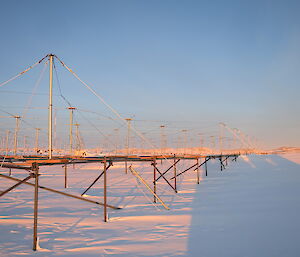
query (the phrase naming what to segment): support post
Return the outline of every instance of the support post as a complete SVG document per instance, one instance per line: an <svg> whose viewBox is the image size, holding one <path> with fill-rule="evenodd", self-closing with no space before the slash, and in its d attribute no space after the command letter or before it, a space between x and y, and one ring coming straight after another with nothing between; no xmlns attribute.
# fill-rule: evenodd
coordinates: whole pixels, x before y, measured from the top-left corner
<svg viewBox="0 0 300 257"><path fill-rule="evenodd" d="M67 182L67 164L65 164L64 167L64 188L67 188L68 187Z"/></svg>
<svg viewBox="0 0 300 257"><path fill-rule="evenodd" d="M103 208L104 212L104 222L107 222L107 168L106 163L107 165L106 158L105 156L104 158L104 193L103 191L104 199L104 204Z"/></svg>
<svg viewBox="0 0 300 257"><path fill-rule="evenodd" d="M35 139L35 154L38 154L39 148L39 131L42 129L38 128L35 128L36 132Z"/></svg>
<svg viewBox="0 0 300 257"><path fill-rule="evenodd" d="M76 108L74 107L68 107L68 108L70 111L70 117L69 132L69 142L70 154L72 157L73 153L73 113Z"/></svg>
<svg viewBox="0 0 300 257"><path fill-rule="evenodd" d="M197 157L197 184L201 183L200 182L200 178L199 169L199 160Z"/></svg>
<svg viewBox="0 0 300 257"><path fill-rule="evenodd" d="M34 172L35 179L34 190L34 217L33 234L33 250L36 251L37 249L37 230L38 212L38 197L39 179L39 168L36 162L32 164L32 169Z"/></svg>
<svg viewBox="0 0 300 257"><path fill-rule="evenodd" d="M10 130L7 130L6 133L6 144L5 142L6 146L5 144L6 151L6 155L10 154L9 153L9 140Z"/></svg>
<svg viewBox="0 0 300 257"><path fill-rule="evenodd" d="M125 171L126 175L128 173L127 164L127 160L129 156L130 141L130 137L131 123L132 119L131 118L127 118L125 119L127 123L127 131L126 146L126 153L127 157L125 163Z"/></svg>
<svg viewBox="0 0 300 257"><path fill-rule="evenodd" d="M173 165L174 169L174 183L175 193L179 192L177 190L177 173L176 162L177 164L176 160L176 156L174 153L174 165L173 163L174 167Z"/></svg>
<svg viewBox="0 0 300 257"><path fill-rule="evenodd" d="M222 172L223 168L222 157L219 158L220 162L220 168Z"/></svg>
<svg viewBox="0 0 300 257"><path fill-rule="evenodd" d="M54 55L53 54L49 54L49 102L48 121L48 153L49 159L52 159L52 120L52 111L53 107L52 100L52 95L53 73L53 59Z"/></svg>
<svg viewBox="0 0 300 257"><path fill-rule="evenodd" d="M207 162L207 158L205 156L205 173L207 177L208 175Z"/></svg>
<svg viewBox="0 0 300 257"><path fill-rule="evenodd" d="M156 160L154 157L153 162L153 168L154 166L153 173L153 188L154 194L156 194ZM157 200L156 199L155 195L154 196L154 202L155 204Z"/></svg>
<svg viewBox="0 0 300 257"><path fill-rule="evenodd" d="M126 175L128 171L127 162L127 158L126 156L125 165L125 173Z"/></svg>
<svg viewBox="0 0 300 257"><path fill-rule="evenodd" d="M15 120L16 118L16 123L14 135L14 155L18 154L17 153L18 147L18 140L19 124L19 119L22 117L18 116L14 116Z"/></svg>

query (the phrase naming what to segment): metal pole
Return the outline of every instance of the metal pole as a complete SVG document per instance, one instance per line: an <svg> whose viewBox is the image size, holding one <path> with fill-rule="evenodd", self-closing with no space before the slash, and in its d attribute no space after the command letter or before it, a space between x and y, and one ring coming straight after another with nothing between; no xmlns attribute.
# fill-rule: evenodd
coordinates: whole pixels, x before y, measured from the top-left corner
<svg viewBox="0 0 300 257"><path fill-rule="evenodd" d="M154 203L156 203L156 196L155 198L156 192L156 160L154 157L153 162L153 168L154 166L153 175L153 190L155 195L154 196Z"/></svg>
<svg viewBox="0 0 300 257"><path fill-rule="evenodd" d="M68 187L67 182L67 164L65 164L64 167L64 179L65 177L64 182L64 187L67 188Z"/></svg>
<svg viewBox="0 0 300 257"><path fill-rule="evenodd" d="M38 190L39 186L38 182L39 180L38 175L39 177L39 169L37 164L35 163L33 163L32 166L32 170L34 171L35 175L35 181L34 188L35 186L34 195L34 219L33 236L33 250L36 251L37 249L37 228L38 210Z"/></svg>
<svg viewBox="0 0 300 257"><path fill-rule="evenodd" d="M220 162L220 168L221 172L223 170L223 166L222 163L223 165L222 160L222 156L219 158Z"/></svg>
<svg viewBox="0 0 300 257"><path fill-rule="evenodd" d="M207 177L208 173L207 166L207 161L208 161L206 157L205 158L205 173Z"/></svg>
<svg viewBox="0 0 300 257"><path fill-rule="evenodd" d="M130 140L130 136L131 122L131 120L133 119L129 118L124 119L127 121L127 138L126 145L127 155L129 155Z"/></svg>
<svg viewBox="0 0 300 257"><path fill-rule="evenodd" d="M129 152L130 140L130 134L131 120L133 119L129 118L124 119L127 121L127 132L126 147L126 153L127 157L129 156ZM125 173L127 174L128 171L127 166L127 158L125 161Z"/></svg>
<svg viewBox="0 0 300 257"><path fill-rule="evenodd" d="M52 131L52 111L53 109L52 98L53 76L53 54L49 54L49 64L50 62L49 69L49 102L48 121L48 151L49 159L52 159Z"/></svg>
<svg viewBox="0 0 300 257"><path fill-rule="evenodd" d="M10 149L9 148L9 140L10 130L7 130L6 133L6 153L7 155Z"/></svg>
<svg viewBox="0 0 300 257"><path fill-rule="evenodd" d="M200 178L199 169L199 160L197 157L196 161L197 159L197 184L201 183L200 182Z"/></svg>
<svg viewBox="0 0 300 257"><path fill-rule="evenodd" d="M222 155L223 147L223 133L224 135L223 128L224 127L223 123L219 123L219 130L220 128L219 133L220 133L219 136L219 145L220 155Z"/></svg>
<svg viewBox="0 0 300 257"><path fill-rule="evenodd" d="M27 136L24 135L24 146L23 153L24 155L25 151L29 150L27 148Z"/></svg>
<svg viewBox="0 0 300 257"><path fill-rule="evenodd" d="M202 133L198 133L199 137L199 144L200 142L199 146L199 150L202 151L203 145L203 134Z"/></svg>
<svg viewBox="0 0 300 257"><path fill-rule="evenodd" d="M161 125L160 128L160 140L161 154L163 154L165 146L164 145L164 130L165 126L163 125Z"/></svg>
<svg viewBox="0 0 300 257"><path fill-rule="evenodd" d="M118 153L119 145L119 130L117 127L115 130L114 128L115 134L115 153L117 154Z"/></svg>
<svg viewBox="0 0 300 257"><path fill-rule="evenodd" d="M107 169L106 162L106 157L104 157L104 222L107 222L107 171L106 173Z"/></svg>
<svg viewBox="0 0 300 257"><path fill-rule="evenodd" d="M186 150L187 146L187 131L185 128L183 131L182 129L183 135L183 141L184 147L183 145L184 150L184 154L185 154L187 149Z"/></svg>
<svg viewBox="0 0 300 257"><path fill-rule="evenodd" d="M81 125L77 123L75 124L74 124L76 128L76 135L77 143L77 147L78 153L81 149L81 141L79 133L79 125Z"/></svg>
<svg viewBox="0 0 300 257"><path fill-rule="evenodd" d="M38 150L39 146L39 131L42 129L38 128L35 128L36 130L35 145L35 152L38 153L38 152L39 148Z"/></svg>
<svg viewBox="0 0 300 257"><path fill-rule="evenodd" d="M177 194L177 176L176 161L176 156L174 153L174 185L175 191Z"/></svg>
<svg viewBox="0 0 300 257"><path fill-rule="evenodd" d="M69 107L68 109L70 110L70 119L69 134L69 139L70 155L74 154L73 153L73 130L72 132L73 128L73 111L77 108L73 107Z"/></svg>
<svg viewBox="0 0 300 257"><path fill-rule="evenodd" d="M213 153L215 149L215 137L214 136L210 136L211 140L211 149Z"/></svg>
<svg viewBox="0 0 300 257"><path fill-rule="evenodd" d="M16 120L16 124L14 136L14 155L16 155L17 154L18 140L19 122L20 117L21 118L20 116L14 116L14 117Z"/></svg>

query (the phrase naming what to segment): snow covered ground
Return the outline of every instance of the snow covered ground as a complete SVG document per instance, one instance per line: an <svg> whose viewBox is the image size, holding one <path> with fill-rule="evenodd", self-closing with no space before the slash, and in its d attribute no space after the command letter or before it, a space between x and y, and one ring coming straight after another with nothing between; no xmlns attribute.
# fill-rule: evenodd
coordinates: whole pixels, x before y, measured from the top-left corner
<svg viewBox="0 0 300 257"><path fill-rule="evenodd" d="M36 252L31 251L32 245L33 187L23 185L0 198L0 256L156 256L202 256L231 257L251 256L290 257L300 255L299 233L300 229L300 165L276 155L267 156L246 156L238 158L237 162L229 162L229 166L221 173L219 163L210 161L208 167L208 178L202 173L200 184L196 184L196 172L188 172L178 180L179 193L175 194L162 179L158 185L158 194L172 210L166 210L160 205L153 205L151 196L143 185L139 184L133 175L124 173L124 168L116 164L108 171L108 204L124 207L122 210L108 210L109 219L108 223L103 223L103 209L98 206L45 191L40 190L38 232L40 249ZM40 184L78 195L88 186L99 173L94 165L78 165L75 169L69 168L69 188L63 189L63 168L59 166L42 168L41 173ZM149 164L132 164L151 186L153 168ZM97 183L88 193L87 198L102 201L102 181ZM15 183L0 177L0 191ZM23 178L27 176L25 172L13 170L13 176ZM182 170L192 163L188 160L178 164L178 169ZM166 170L166 165L159 169ZM8 171L2 170L3 175Z"/></svg>

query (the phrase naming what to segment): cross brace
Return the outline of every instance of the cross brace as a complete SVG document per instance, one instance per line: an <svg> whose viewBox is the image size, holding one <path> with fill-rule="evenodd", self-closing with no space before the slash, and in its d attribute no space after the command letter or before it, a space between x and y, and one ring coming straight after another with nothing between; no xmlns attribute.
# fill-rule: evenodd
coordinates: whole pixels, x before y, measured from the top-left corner
<svg viewBox="0 0 300 257"><path fill-rule="evenodd" d="M21 180L17 183L6 190L1 192L0 195L0 197L4 195L20 185L24 183L28 180L34 177L34 174L33 173L29 173L31 174L25 178L22 180Z"/></svg>
<svg viewBox="0 0 300 257"><path fill-rule="evenodd" d="M150 164L153 165L156 171L160 173L158 174L162 175L159 177L162 177L173 190L177 193L177 191L170 183L165 177L164 174L166 173L166 171L163 175L156 166L155 163ZM155 180L155 181L156 182L158 179Z"/></svg>
<svg viewBox="0 0 300 257"><path fill-rule="evenodd" d="M103 170L102 172L92 183L81 195L81 196L85 194L95 183L99 180L104 173L105 171ZM109 164L106 168L106 171L112 166L112 162L110 161L109 160Z"/></svg>
<svg viewBox="0 0 300 257"><path fill-rule="evenodd" d="M219 158L221 166L221 172L223 169L227 169L226 168L224 164L224 162L226 162L229 157L228 155L223 161L221 156L220 158Z"/></svg>
<svg viewBox="0 0 300 257"><path fill-rule="evenodd" d="M161 174L160 172L161 175L155 180L157 181L162 177L173 167L182 159L177 159L166 171ZM153 165L153 164L154 163L150 164Z"/></svg>
<svg viewBox="0 0 300 257"><path fill-rule="evenodd" d="M175 176L174 176L170 179L174 179L174 178L179 176L191 169L195 167L197 167L193 170L197 170L196 169L201 167L203 165L210 160L210 157L209 157L205 159L205 161L200 164L197 163L188 168L183 171L179 173Z"/></svg>

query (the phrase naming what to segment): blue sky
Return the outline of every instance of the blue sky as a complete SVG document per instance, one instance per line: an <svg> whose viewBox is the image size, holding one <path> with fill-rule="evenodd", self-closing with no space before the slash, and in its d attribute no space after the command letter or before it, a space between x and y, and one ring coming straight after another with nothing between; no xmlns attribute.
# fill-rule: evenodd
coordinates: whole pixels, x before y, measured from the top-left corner
<svg viewBox="0 0 300 257"><path fill-rule="evenodd" d="M200 133L205 127L223 122L259 139L269 148L283 145L300 146L299 128L300 64L300 1L160 1L1 1L0 15L1 37L0 80L4 81L50 52L54 53L70 66L83 80L92 85L103 98L123 115L141 120L177 121L170 124L178 129L187 128ZM91 94L78 86L62 69L58 68L64 95L85 109L108 113ZM26 80L0 88L1 104L7 111L14 112L14 100L22 101L23 96L4 93L3 90L18 90L31 92L33 81ZM47 92L47 78L44 78L44 88L39 92Z"/></svg>

